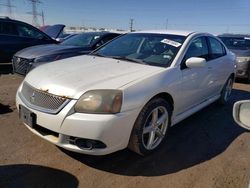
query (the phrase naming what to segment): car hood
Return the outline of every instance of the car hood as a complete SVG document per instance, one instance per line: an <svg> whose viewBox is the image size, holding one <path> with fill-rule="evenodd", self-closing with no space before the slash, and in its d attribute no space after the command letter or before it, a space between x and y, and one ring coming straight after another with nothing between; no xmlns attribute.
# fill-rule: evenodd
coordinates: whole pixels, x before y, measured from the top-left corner
<svg viewBox="0 0 250 188"><path fill-rule="evenodd" d="M230 50L238 57L250 57L250 50Z"/></svg>
<svg viewBox="0 0 250 188"><path fill-rule="evenodd" d="M58 38L61 33L63 30L65 26L66 25L60 24L55 24L57 25L48 26L42 31L47 34L49 36L54 39Z"/></svg>
<svg viewBox="0 0 250 188"><path fill-rule="evenodd" d="M40 45L27 48L24 49L16 53L15 56L16 56L28 59L34 59L39 57L51 55L64 53L77 52L81 52L82 54L85 52L87 53L91 51L91 47L87 46L86 47L70 46L58 44L49 44L47 45Z"/></svg>
<svg viewBox="0 0 250 188"><path fill-rule="evenodd" d="M165 70L165 68L140 64L112 59L110 58L98 57L86 55L87 56L79 56L58 61L43 65L33 70L26 76L25 81L32 86L40 90L46 91L52 94L77 99L84 93L89 90L96 89L119 89L127 84L137 80L142 79L155 73L161 71Z"/></svg>

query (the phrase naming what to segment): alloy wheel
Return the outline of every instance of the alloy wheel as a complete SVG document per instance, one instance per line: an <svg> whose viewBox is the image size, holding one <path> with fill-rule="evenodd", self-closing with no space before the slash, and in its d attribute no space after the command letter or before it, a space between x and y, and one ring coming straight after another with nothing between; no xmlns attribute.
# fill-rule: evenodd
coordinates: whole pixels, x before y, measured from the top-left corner
<svg viewBox="0 0 250 188"><path fill-rule="evenodd" d="M144 124L142 136L142 140L144 147L148 150L152 150L158 146L160 144L164 137L165 136L168 125L168 113L167 109L163 106L159 106L154 109L151 112L147 118L146 123Z"/></svg>

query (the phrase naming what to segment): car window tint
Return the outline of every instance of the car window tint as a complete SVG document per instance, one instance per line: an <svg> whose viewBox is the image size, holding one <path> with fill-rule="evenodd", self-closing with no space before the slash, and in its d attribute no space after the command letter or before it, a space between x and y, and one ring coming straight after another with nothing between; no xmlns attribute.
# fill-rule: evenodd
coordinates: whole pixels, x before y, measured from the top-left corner
<svg viewBox="0 0 250 188"><path fill-rule="evenodd" d="M0 22L0 34L13 35L17 35L17 30L15 24L10 22Z"/></svg>
<svg viewBox="0 0 250 188"><path fill-rule="evenodd" d="M61 43L62 45L79 46L83 47L84 46L92 46L97 41L100 39L101 35L97 33L81 33L83 34L78 34L74 36L73 36L66 40Z"/></svg>
<svg viewBox="0 0 250 188"><path fill-rule="evenodd" d="M39 32L32 28L28 26L20 24L18 24L17 27L18 35L22 37L27 37L41 39L45 36L43 35Z"/></svg>
<svg viewBox="0 0 250 188"><path fill-rule="evenodd" d="M187 60L189 58L193 57L197 57L206 58L204 59L208 60L208 48L207 44L206 39L205 37L199 37L195 39L194 39L189 46L184 59Z"/></svg>
<svg viewBox="0 0 250 188"><path fill-rule="evenodd" d="M102 42L102 44L104 44L109 41L113 39L115 36L114 35L110 35L105 37L101 40Z"/></svg>
<svg viewBox="0 0 250 188"><path fill-rule="evenodd" d="M106 36L99 41L96 45L96 46L100 46L106 43L114 38L118 36L119 35L110 35Z"/></svg>
<svg viewBox="0 0 250 188"><path fill-rule="evenodd" d="M211 49L211 58L214 59L225 55L225 49L221 43L221 41L220 43L217 39L210 37L209 36L209 41Z"/></svg>

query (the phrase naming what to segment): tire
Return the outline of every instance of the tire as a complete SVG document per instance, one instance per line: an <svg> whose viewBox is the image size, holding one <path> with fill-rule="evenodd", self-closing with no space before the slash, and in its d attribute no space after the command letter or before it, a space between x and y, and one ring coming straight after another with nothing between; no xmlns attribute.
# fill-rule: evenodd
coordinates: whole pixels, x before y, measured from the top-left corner
<svg viewBox="0 0 250 188"><path fill-rule="evenodd" d="M221 104L224 105L228 102L231 95L233 84L233 77L231 76L227 81L224 86L221 92L221 95L218 101L220 105Z"/></svg>
<svg viewBox="0 0 250 188"><path fill-rule="evenodd" d="M155 98L151 100L143 107L143 108L137 118L132 131L129 142L128 147L131 150L143 156L147 155L153 152L159 148L165 140L167 131L170 124L171 110L169 103L165 100L161 98Z"/></svg>
<svg viewBox="0 0 250 188"><path fill-rule="evenodd" d="M249 72L247 79L246 78L247 83L250 83L250 74Z"/></svg>

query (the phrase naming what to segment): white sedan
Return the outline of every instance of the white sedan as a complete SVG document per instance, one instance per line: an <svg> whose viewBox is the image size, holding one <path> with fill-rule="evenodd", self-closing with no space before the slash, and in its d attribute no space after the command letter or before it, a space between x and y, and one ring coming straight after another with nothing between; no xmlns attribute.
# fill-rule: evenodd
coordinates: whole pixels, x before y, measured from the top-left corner
<svg viewBox="0 0 250 188"><path fill-rule="evenodd" d="M41 137L65 149L81 153L96 155L108 154L123 149L127 147L141 155L147 155L162 146L167 137L167 129L213 102L218 101L224 104L229 100L235 75L235 57L218 38L206 33L175 31L147 31L126 34L110 42L89 55L75 57L57 61L37 68L29 73L17 91L16 100L20 118L31 131Z"/></svg>

